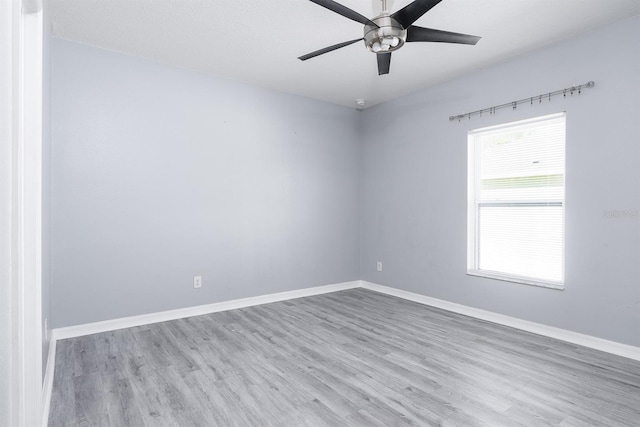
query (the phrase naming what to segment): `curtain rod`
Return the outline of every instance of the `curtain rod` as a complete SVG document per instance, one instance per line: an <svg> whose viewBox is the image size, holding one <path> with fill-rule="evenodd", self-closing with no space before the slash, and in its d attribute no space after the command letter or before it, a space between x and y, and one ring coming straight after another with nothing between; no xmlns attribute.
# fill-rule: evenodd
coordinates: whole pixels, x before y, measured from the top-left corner
<svg viewBox="0 0 640 427"><path fill-rule="evenodd" d="M494 114L497 109L500 109L510 107L515 110L519 104L526 103L533 105L534 101L541 103L544 98L548 99L550 101L552 96L563 94L565 98L568 92L571 96L577 91L580 95L582 88L593 88L595 84L594 80L586 83L569 87L544 94L522 99L515 101L470 112L449 117L450 122L456 119L460 121L464 118L470 118L475 115L481 115L484 113Z"/></svg>

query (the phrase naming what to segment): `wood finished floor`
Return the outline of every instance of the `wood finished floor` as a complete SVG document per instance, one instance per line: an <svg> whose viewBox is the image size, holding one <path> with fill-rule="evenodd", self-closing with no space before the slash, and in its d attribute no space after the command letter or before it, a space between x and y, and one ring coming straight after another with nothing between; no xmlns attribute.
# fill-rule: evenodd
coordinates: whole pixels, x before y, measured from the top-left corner
<svg viewBox="0 0 640 427"><path fill-rule="evenodd" d="M409 426L640 426L640 362L631 360L455 314L367 290L356 289L58 341L55 372L49 426Z"/></svg>

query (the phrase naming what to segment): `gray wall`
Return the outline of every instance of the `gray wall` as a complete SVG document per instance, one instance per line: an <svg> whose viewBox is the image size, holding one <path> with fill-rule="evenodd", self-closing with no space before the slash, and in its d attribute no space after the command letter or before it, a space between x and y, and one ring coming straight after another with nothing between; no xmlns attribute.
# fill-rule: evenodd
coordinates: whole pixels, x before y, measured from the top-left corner
<svg viewBox="0 0 640 427"><path fill-rule="evenodd" d="M636 217L608 218L602 214L606 210L640 210L640 87L637 82L640 71L640 55L637 46L640 35L640 16L483 70L365 111L362 118L362 180L361 277L365 280L495 312L633 345L640 345L640 219ZM466 241L467 130L555 112L567 111L566 220L566 290L558 291L466 275ZM451 122L449 116L543 93L595 79L596 87L574 96L500 111L496 115ZM377 260L383 261L384 272L376 272Z"/></svg>
<svg viewBox="0 0 640 427"><path fill-rule="evenodd" d="M54 38L53 44L52 257L54 328L353 280L359 278L359 177L358 112L352 109L253 87ZM192 289L193 275L203 275L203 289Z"/></svg>
<svg viewBox="0 0 640 427"><path fill-rule="evenodd" d="M634 82L640 74L640 60L635 44L640 38L640 16L517 58L415 94L358 113L350 109L252 87L64 41L54 38L52 188L52 326L59 327L356 279L362 279L474 307L638 346L640 337L633 326L640 324L640 224L638 217L606 217L603 210L640 210L640 91ZM551 113L567 110L566 290L559 291L475 277L466 276L466 134L469 129ZM597 86L578 95L452 123L448 116L538 94L594 79ZM192 289L192 275L204 275L204 289ZM376 272L375 261L384 261L384 272Z"/></svg>

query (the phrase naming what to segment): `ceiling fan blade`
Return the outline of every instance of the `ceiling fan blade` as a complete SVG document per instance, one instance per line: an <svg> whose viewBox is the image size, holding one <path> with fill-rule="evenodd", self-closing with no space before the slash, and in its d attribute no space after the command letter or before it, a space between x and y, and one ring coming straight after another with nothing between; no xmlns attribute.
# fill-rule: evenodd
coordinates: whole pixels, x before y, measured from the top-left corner
<svg viewBox="0 0 640 427"><path fill-rule="evenodd" d="M407 28L428 11L443 0L415 0L415 1L394 13L391 16L405 28Z"/></svg>
<svg viewBox="0 0 640 427"><path fill-rule="evenodd" d="M329 52L350 45L364 39L360 38L344 42L321 49L299 57L298 59L304 61L309 59Z"/></svg>
<svg viewBox="0 0 640 427"><path fill-rule="evenodd" d="M378 73L379 75L388 74L390 69L391 53L384 53L382 54L376 54L377 58L378 69Z"/></svg>
<svg viewBox="0 0 640 427"><path fill-rule="evenodd" d="M332 0L309 0L314 3L324 7L347 18L366 25L367 24L377 27L377 25L364 16L343 5L336 2Z"/></svg>
<svg viewBox="0 0 640 427"><path fill-rule="evenodd" d="M420 27L413 25L407 28L407 42L434 42L453 43L475 45L481 38L481 37L433 29Z"/></svg>

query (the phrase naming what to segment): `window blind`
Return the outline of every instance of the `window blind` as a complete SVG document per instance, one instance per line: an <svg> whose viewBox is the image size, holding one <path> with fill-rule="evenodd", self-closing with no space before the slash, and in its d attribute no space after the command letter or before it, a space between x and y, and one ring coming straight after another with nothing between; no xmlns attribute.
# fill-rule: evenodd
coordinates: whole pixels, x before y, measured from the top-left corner
<svg viewBox="0 0 640 427"><path fill-rule="evenodd" d="M565 174L565 113L470 131L468 135L469 149L469 272L522 282L560 286L564 283L564 222Z"/></svg>

